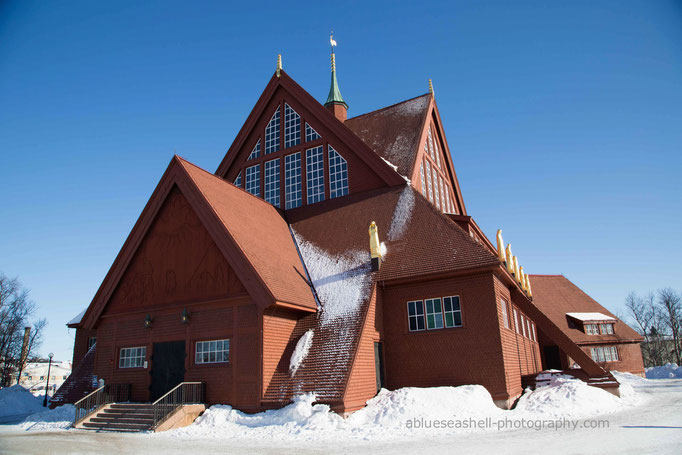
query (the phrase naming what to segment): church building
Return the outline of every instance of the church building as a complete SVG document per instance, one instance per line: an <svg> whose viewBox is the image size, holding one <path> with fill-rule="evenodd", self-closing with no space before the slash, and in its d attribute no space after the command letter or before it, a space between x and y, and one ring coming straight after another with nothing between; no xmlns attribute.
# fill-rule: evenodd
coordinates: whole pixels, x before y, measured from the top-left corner
<svg viewBox="0 0 682 455"><path fill-rule="evenodd" d="M175 155L170 163L89 306L68 325L76 329L72 375L54 400L71 403L94 389L98 378L109 384L130 384L130 401L152 402L182 382L203 382L206 404L224 403L249 413L283 406L296 394L314 391L318 401L343 414L359 409L382 388L483 385L500 407L509 408L523 392L524 380L547 368L573 369L589 381L618 386L608 371L612 365L641 374L643 370L638 335L565 279L526 274L499 233L493 245L467 211L432 87L427 93L369 113L348 118L348 105L340 93L332 52L331 88L324 104L319 102L282 70L281 61L215 172L209 172Z"/></svg>

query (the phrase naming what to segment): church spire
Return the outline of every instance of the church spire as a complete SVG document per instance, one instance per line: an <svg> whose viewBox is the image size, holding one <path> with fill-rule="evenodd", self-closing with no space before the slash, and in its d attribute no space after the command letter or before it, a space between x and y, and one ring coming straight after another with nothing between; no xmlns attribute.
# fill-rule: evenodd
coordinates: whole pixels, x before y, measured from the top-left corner
<svg viewBox="0 0 682 455"><path fill-rule="evenodd" d="M335 53L334 50L336 42L333 38L333 31L330 36L331 54L331 84L329 94L324 106L328 109L342 122L346 120L348 107L340 92L336 75Z"/></svg>

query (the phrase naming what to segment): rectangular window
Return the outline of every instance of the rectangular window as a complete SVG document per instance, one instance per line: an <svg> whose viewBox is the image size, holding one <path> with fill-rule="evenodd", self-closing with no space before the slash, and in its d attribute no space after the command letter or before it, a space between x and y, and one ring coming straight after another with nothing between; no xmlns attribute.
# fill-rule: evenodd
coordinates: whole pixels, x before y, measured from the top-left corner
<svg viewBox="0 0 682 455"><path fill-rule="evenodd" d="M443 328L443 316L440 297L433 299L425 299L426 313L427 329L431 330L434 329L439 329Z"/></svg>
<svg viewBox="0 0 682 455"><path fill-rule="evenodd" d="M285 148L293 147L300 144L301 132L301 121L300 117L289 105L285 103Z"/></svg>
<svg viewBox="0 0 682 455"><path fill-rule="evenodd" d="M611 346L610 349L611 349L612 359L614 361L619 361L618 351L616 346Z"/></svg>
<svg viewBox="0 0 682 455"><path fill-rule="evenodd" d="M90 337L88 340L88 350L92 348L96 343L96 337Z"/></svg>
<svg viewBox="0 0 682 455"><path fill-rule="evenodd" d="M302 205L302 189L301 162L300 153L297 153L285 156L285 208L290 209L298 207Z"/></svg>
<svg viewBox="0 0 682 455"><path fill-rule="evenodd" d="M320 138L321 136L307 123L306 122L305 129L306 142L309 142Z"/></svg>
<svg viewBox="0 0 682 455"><path fill-rule="evenodd" d="M439 179L440 186L441 202L441 208L443 212L447 212L446 199L444 188L443 180L440 176Z"/></svg>
<svg viewBox="0 0 682 455"><path fill-rule="evenodd" d="M264 190L265 200L269 203L277 207L280 207L280 160L278 159L265 162Z"/></svg>
<svg viewBox="0 0 682 455"><path fill-rule="evenodd" d="M246 168L246 173L245 190L250 193L256 196L260 196L260 165L254 165Z"/></svg>
<svg viewBox="0 0 682 455"><path fill-rule="evenodd" d="M426 168L426 175L428 187L428 197L431 202L433 202L433 187L431 179L431 168L430 164L428 160L425 160Z"/></svg>
<svg viewBox="0 0 682 455"><path fill-rule="evenodd" d="M537 342L536 328L533 322L531 325L532 329L532 334L534 343L535 342Z"/></svg>
<svg viewBox="0 0 682 455"><path fill-rule="evenodd" d="M419 301L413 301L407 302L408 306L408 313L409 331L420 331L425 329L424 312L423 303L420 299Z"/></svg>
<svg viewBox="0 0 682 455"><path fill-rule="evenodd" d="M600 324L600 328L601 334L613 334L614 332L613 328L613 324L606 323L608 324Z"/></svg>
<svg viewBox="0 0 682 455"><path fill-rule="evenodd" d="M598 335L599 333L599 329L597 324L585 324L585 333L589 335Z"/></svg>
<svg viewBox="0 0 682 455"><path fill-rule="evenodd" d="M501 305L502 319L504 327L508 329L510 328L508 312L507 306L507 302L503 299L501 299Z"/></svg>
<svg viewBox="0 0 682 455"><path fill-rule="evenodd" d="M518 314L516 309L513 309L513 313L515 326L515 329L517 333L520 333L519 323L518 318Z"/></svg>
<svg viewBox="0 0 682 455"><path fill-rule="evenodd" d="M438 167L441 168L440 156L438 147L437 142L438 142L438 138L437 134L434 134L435 137L433 141L433 147L436 160Z"/></svg>
<svg viewBox="0 0 682 455"><path fill-rule="evenodd" d="M324 186L324 170L323 147L319 146L306 150L306 166L307 198L307 203L310 204L323 201L325 197Z"/></svg>
<svg viewBox="0 0 682 455"><path fill-rule="evenodd" d="M529 319L526 319L527 326L528 338L532 340L532 334L531 323Z"/></svg>
<svg viewBox="0 0 682 455"><path fill-rule="evenodd" d="M523 314L521 314L520 318L522 333L525 338L527 336L526 332L526 328L525 321Z"/></svg>
<svg viewBox="0 0 682 455"><path fill-rule="evenodd" d="M348 182L348 173L347 162L339 153L335 151L331 145L328 145L329 155L329 175L330 199L342 196L347 195L349 191Z"/></svg>
<svg viewBox="0 0 682 455"><path fill-rule="evenodd" d="M280 150L280 107L278 107L265 129L265 155L276 152Z"/></svg>
<svg viewBox="0 0 682 455"><path fill-rule="evenodd" d="M435 159L434 151L433 146L433 141L432 134L430 129L429 127L428 134L428 147L431 158Z"/></svg>
<svg viewBox="0 0 682 455"><path fill-rule="evenodd" d="M437 172L434 166L433 171L433 175L434 197L434 202L436 207L440 209L440 202Z"/></svg>
<svg viewBox="0 0 682 455"><path fill-rule="evenodd" d="M422 193L425 197L427 196L426 183L424 174L424 170L423 163L421 163L420 166L420 177L421 183Z"/></svg>
<svg viewBox="0 0 682 455"><path fill-rule="evenodd" d="M225 363L229 362L229 349L230 339L224 339L222 340L216 340L196 342L195 347L195 364L216 363Z"/></svg>
<svg viewBox="0 0 682 455"><path fill-rule="evenodd" d="M459 296L451 296L443 298L444 313L445 323L445 327L449 328L462 326L462 317L461 312L460 301Z"/></svg>
<svg viewBox="0 0 682 455"><path fill-rule="evenodd" d="M146 357L146 347L141 347L121 348L120 352L119 361L119 368L134 368L143 367Z"/></svg>

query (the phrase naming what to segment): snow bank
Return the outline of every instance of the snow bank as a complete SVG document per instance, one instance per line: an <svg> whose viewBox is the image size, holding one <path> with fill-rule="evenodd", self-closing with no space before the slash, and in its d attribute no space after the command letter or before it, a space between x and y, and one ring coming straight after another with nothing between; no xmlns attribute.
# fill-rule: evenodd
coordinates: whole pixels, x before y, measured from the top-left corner
<svg viewBox="0 0 682 455"><path fill-rule="evenodd" d="M682 378L682 367L681 367L674 363L668 363L662 366L649 367L645 369L647 379L667 379Z"/></svg>
<svg viewBox="0 0 682 455"><path fill-rule="evenodd" d="M371 282L370 271L371 273L369 251L351 250L339 255L331 255L306 240L292 229L294 235L311 280L321 304L321 323L325 325L340 318L353 316L369 294Z"/></svg>
<svg viewBox="0 0 682 455"><path fill-rule="evenodd" d="M301 337L297 343L294 351L291 356L289 370L291 376L295 375L298 369L307 356L312 343L314 331L311 329L306 332Z"/></svg>
<svg viewBox="0 0 682 455"><path fill-rule="evenodd" d="M634 403L631 398L618 398L606 391L589 386L576 379L555 378L550 385L525 393L514 410L506 411L496 407L489 392L480 385L468 385L456 387L405 388L394 391L383 390L363 408L345 419L330 410L328 405L314 404L316 397L312 394L299 395L292 404L281 409L252 414L246 414L225 405L213 405L192 426L168 432L168 436L183 437L187 436L254 439L275 439L296 441L307 440L323 440L346 441L353 439L376 440L389 440L410 439L417 435L441 435L491 431L499 431L495 422L577 419L618 411ZM487 423L472 426L471 421ZM513 429L512 424L499 429ZM452 421L453 425L442 425Z"/></svg>
<svg viewBox="0 0 682 455"><path fill-rule="evenodd" d="M549 385L540 387L529 393L525 393L519 400L514 411L518 416L526 415L544 419L559 419L563 418L576 419L589 417L616 412L629 405L636 404L636 395L632 387L626 384L620 386L621 398L601 389L591 386L577 379L569 379L558 377L553 377Z"/></svg>
<svg viewBox="0 0 682 455"><path fill-rule="evenodd" d="M18 384L0 389L0 417L33 413L44 409L42 405L42 398L36 397L27 389Z"/></svg>
<svg viewBox="0 0 682 455"><path fill-rule="evenodd" d="M35 413L26 418L19 426L26 431L44 431L65 430L70 428L75 416L75 408L72 404L67 404L51 410L48 409L41 412Z"/></svg>

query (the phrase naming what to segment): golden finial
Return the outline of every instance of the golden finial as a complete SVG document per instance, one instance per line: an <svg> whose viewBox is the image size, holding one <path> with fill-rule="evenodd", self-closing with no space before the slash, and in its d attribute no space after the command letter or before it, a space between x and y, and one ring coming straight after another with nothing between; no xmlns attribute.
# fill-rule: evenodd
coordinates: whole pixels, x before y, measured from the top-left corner
<svg viewBox="0 0 682 455"><path fill-rule="evenodd" d="M512 255L511 244L508 244L506 248L506 264L507 270L510 274L513 273L513 259Z"/></svg>
<svg viewBox="0 0 682 455"><path fill-rule="evenodd" d="M519 272L518 261L516 256L513 256L512 261L513 259L513 271L514 275L518 281Z"/></svg>
<svg viewBox="0 0 682 455"><path fill-rule="evenodd" d="M332 72L335 72L335 55L333 52L331 55L331 68Z"/></svg>
<svg viewBox="0 0 682 455"><path fill-rule="evenodd" d="M382 256L381 245L379 239L378 233L378 229L375 222L373 220L369 227L369 235L371 259L371 267L372 271L378 271L380 267L380 264Z"/></svg>
<svg viewBox="0 0 682 455"><path fill-rule="evenodd" d="M429 93L433 95L434 95L434 91L432 81L433 80L429 78Z"/></svg>
<svg viewBox="0 0 682 455"><path fill-rule="evenodd" d="M530 280L529 275L526 275L526 285L528 294L532 299L532 291L531 284Z"/></svg>
<svg viewBox="0 0 682 455"><path fill-rule="evenodd" d="M282 61L281 54L278 54L277 61L277 63L276 74L278 78L280 77L280 73L282 69Z"/></svg>
<svg viewBox="0 0 682 455"><path fill-rule="evenodd" d="M504 245L502 235L502 230L498 228L497 235L497 243L498 257L501 262L505 262L505 256Z"/></svg>
<svg viewBox="0 0 682 455"><path fill-rule="evenodd" d="M523 266L522 265L519 269L519 283L521 287L524 291L526 290L525 279L525 274L523 270Z"/></svg>

